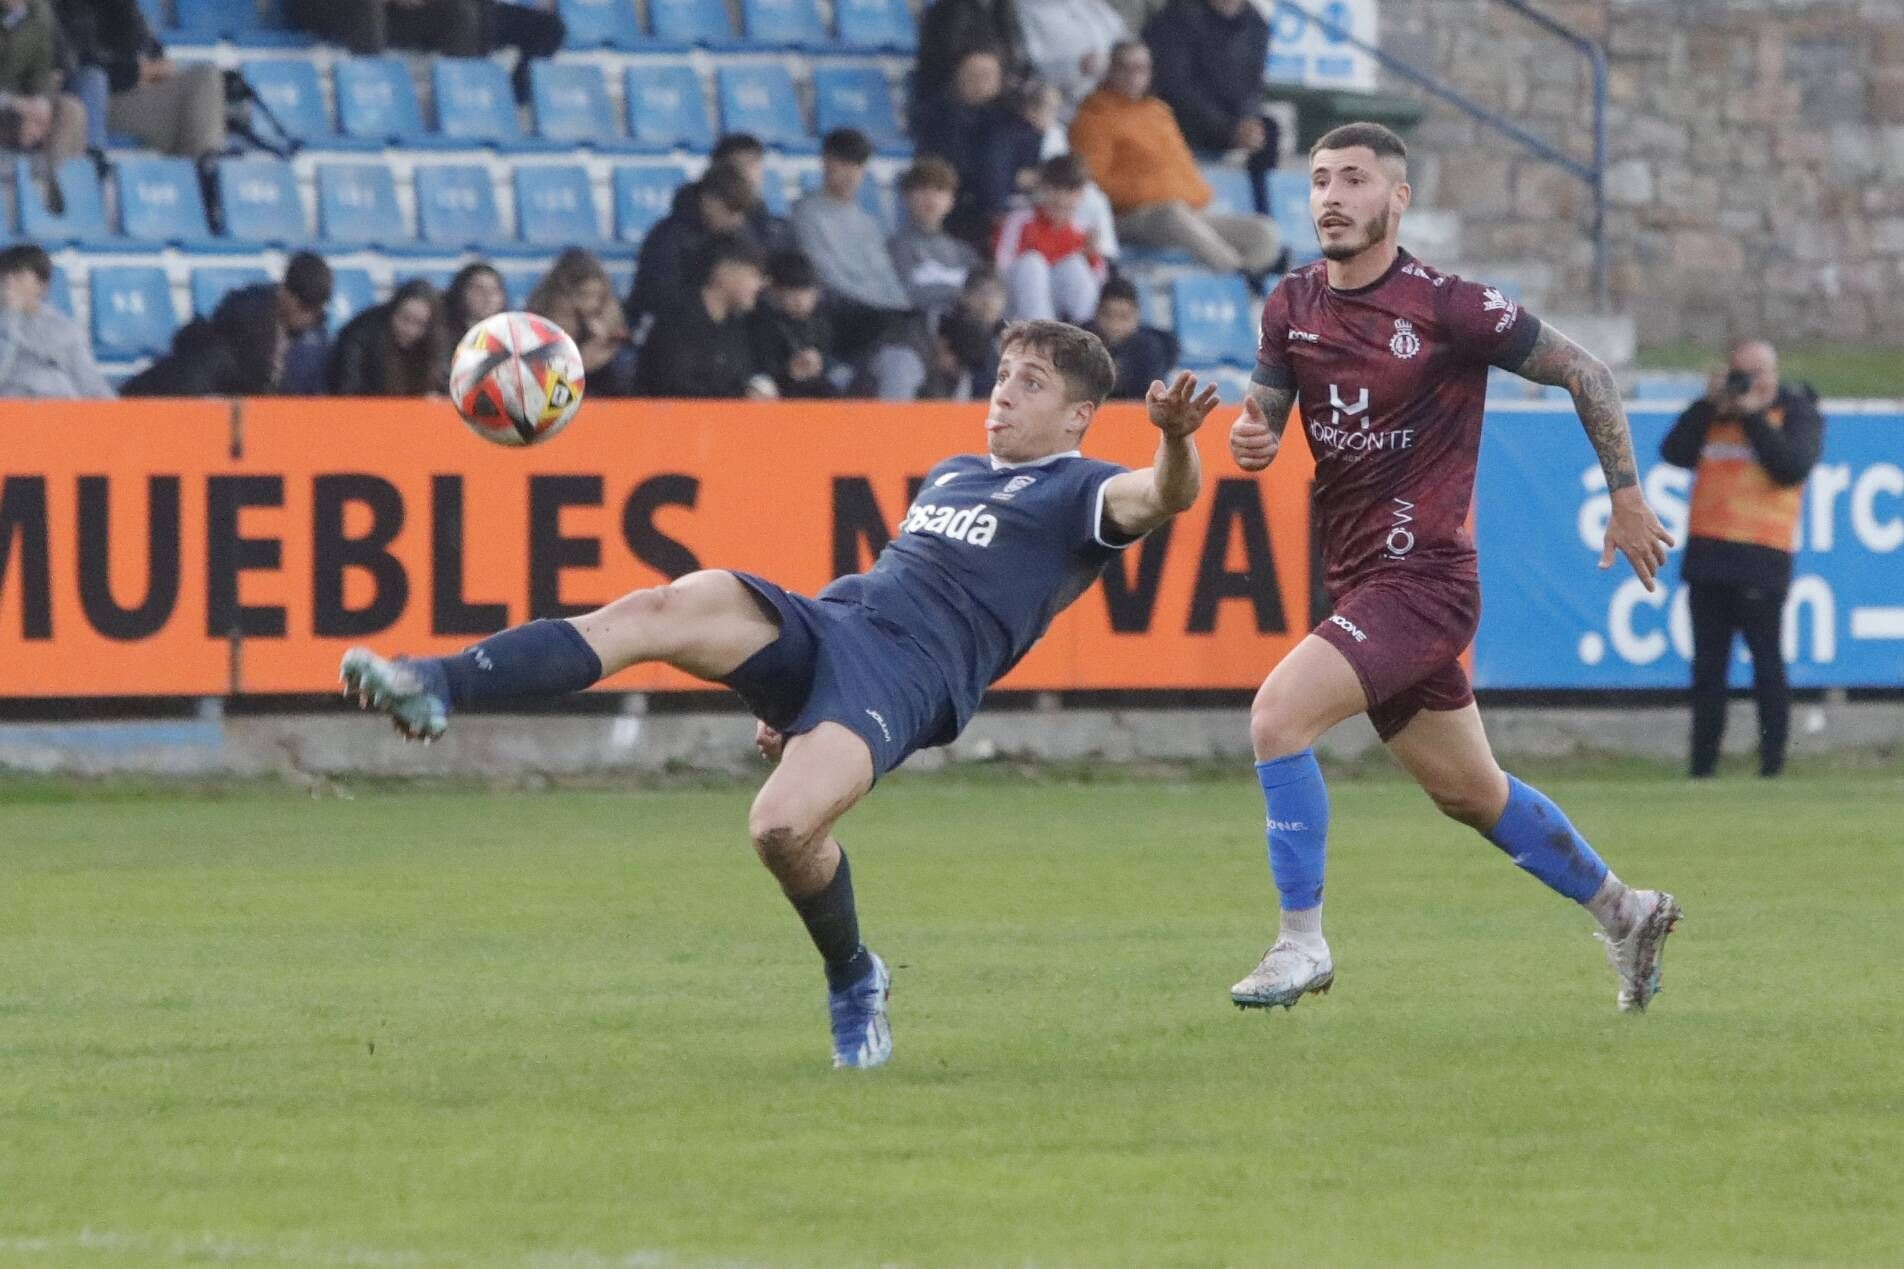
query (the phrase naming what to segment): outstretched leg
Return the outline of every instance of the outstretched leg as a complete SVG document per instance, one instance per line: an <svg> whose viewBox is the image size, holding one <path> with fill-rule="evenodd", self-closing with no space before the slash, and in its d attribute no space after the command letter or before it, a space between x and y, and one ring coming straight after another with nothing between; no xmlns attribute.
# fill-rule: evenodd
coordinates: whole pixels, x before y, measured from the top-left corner
<svg viewBox="0 0 1904 1269"><path fill-rule="evenodd" d="M1556 892L1584 906L1603 927L1611 961L1621 980L1618 1002L1622 1009L1643 1010L1659 987L1661 945L1681 915L1671 894L1630 888L1613 873L1556 804L1538 790L1501 771L1491 751L1476 706L1471 703L1456 710L1423 710L1387 742L1389 749L1444 814L1479 831L1524 869Z"/></svg>

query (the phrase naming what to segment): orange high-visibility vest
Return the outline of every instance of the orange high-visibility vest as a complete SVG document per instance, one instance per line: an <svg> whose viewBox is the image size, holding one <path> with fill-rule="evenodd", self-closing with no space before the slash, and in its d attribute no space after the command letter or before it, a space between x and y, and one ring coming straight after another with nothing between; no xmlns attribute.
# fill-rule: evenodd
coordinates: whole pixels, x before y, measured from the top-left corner
<svg viewBox="0 0 1904 1269"><path fill-rule="evenodd" d="M1692 536L1764 546L1787 552L1795 551L1804 484L1784 487L1773 480L1760 463L1740 421L1715 420L1709 425L1696 472L1688 531ZM1774 404L1764 414L1771 427L1782 428L1785 420L1784 409Z"/></svg>

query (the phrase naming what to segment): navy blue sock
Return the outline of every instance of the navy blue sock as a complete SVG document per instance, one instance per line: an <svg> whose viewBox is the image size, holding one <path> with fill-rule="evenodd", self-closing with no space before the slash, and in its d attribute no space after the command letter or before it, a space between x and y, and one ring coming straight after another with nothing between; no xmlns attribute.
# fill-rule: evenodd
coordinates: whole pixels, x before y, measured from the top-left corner
<svg viewBox="0 0 1904 1269"><path fill-rule="evenodd" d="M864 977L871 967L870 955L861 942L849 864L842 848L838 867L831 881L821 890L811 895L790 899L824 961L829 990L840 991Z"/></svg>
<svg viewBox="0 0 1904 1269"><path fill-rule="evenodd" d="M1268 855L1283 911L1306 911L1320 906L1324 884L1329 808L1326 787L1312 748L1255 765L1266 804Z"/></svg>
<svg viewBox="0 0 1904 1269"><path fill-rule="evenodd" d="M1539 791L1509 775L1509 800L1499 821L1486 837L1511 857L1516 864L1565 897L1583 904L1593 897L1608 874L1607 866L1556 805Z"/></svg>
<svg viewBox="0 0 1904 1269"><path fill-rule="evenodd" d="M524 698L566 695L586 689L602 677L602 662L580 633L568 621L543 619L507 629L452 656L414 661L415 669L431 679L451 706L456 708Z"/></svg>

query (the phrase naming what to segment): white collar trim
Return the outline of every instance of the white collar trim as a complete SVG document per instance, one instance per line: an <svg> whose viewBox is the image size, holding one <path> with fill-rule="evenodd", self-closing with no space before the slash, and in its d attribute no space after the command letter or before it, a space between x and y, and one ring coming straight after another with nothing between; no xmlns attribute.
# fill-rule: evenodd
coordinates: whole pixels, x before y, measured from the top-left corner
<svg viewBox="0 0 1904 1269"><path fill-rule="evenodd" d="M1063 458L1081 457L1081 450L1074 449L1039 459L1018 463L1004 461L992 455L987 455L993 471L1032 467L1042 467Z"/></svg>

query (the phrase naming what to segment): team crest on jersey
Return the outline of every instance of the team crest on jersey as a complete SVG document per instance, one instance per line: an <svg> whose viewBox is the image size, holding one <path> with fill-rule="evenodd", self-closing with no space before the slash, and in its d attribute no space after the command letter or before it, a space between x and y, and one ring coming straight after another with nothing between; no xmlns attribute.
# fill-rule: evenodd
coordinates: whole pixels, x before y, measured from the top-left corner
<svg viewBox="0 0 1904 1269"><path fill-rule="evenodd" d="M1515 320L1518 310L1517 304L1502 293L1498 288L1488 287L1483 290L1483 303L1484 313L1500 311L1502 315L1495 328L1496 335L1504 332Z"/></svg>
<svg viewBox="0 0 1904 1269"><path fill-rule="evenodd" d="M1395 332L1388 344L1393 355L1403 360L1412 359L1421 351L1422 343L1410 321L1398 318L1395 322Z"/></svg>
<svg viewBox="0 0 1904 1269"><path fill-rule="evenodd" d="M1010 500L1019 492L1035 483L1036 477L1028 475L1021 475L1012 478L1000 491L992 496L999 500Z"/></svg>

